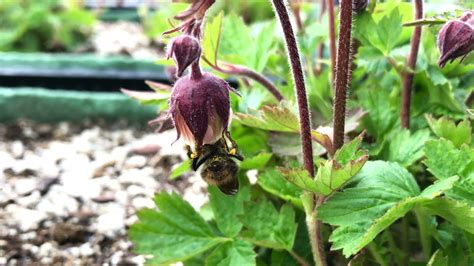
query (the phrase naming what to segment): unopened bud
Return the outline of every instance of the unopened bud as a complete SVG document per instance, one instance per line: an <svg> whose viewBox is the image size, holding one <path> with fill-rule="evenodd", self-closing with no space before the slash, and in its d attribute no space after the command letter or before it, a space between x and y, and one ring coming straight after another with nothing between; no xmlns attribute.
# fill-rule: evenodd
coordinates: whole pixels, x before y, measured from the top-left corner
<svg viewBox="0 0 474 266"><path fill-rule="evenodd" d="M437 45L440 51L441 56L438 63L440 67L443 67L448 61L452 61L457 58L465 56L474 50L474 11L466 12L461 18L455 20L451 20L446 23L441 29L438 35Z"/></svg>
<svg viewBox="0 0 474 266"><path fill-rule="evenodd" d="M172 57L174 61L177 66L176 76L181 77L187 67L200 58L201 52L201 47L198 39L189 35L184 34L179 36L175 38L170 42L169 47L167 53L168 58Z"/></svg>

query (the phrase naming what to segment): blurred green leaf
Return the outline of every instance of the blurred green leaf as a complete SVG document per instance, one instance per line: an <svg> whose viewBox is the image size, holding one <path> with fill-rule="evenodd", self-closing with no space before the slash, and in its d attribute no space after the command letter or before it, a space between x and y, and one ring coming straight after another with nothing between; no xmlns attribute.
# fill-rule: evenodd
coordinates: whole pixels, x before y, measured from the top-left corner
<svg viewBox="0 0 474 266"><path fill-rule="evenodd" d="M257 169L262 169L268 162L271 158L272 154L267 152L263 152L249 158L245 158L245 160L240 164L240 168L244 170Z"/></svg>
<svg viewBox="0 0 474 266"><path fill-rule="evenodd" d="M428 130L418 130L412 135L409 130L403 129L405 130L398 131L394 133L394 136L389 143L388 148L388 153L387 160L390 161L397 162L406 168L422 158L424 154L423 150L425 142L430 139L430 134Z"/></svg>
<svg viewBox="0 0 474 266"><path fill-rule="evenodd" d="M245 206L245 215L241 217L245 229L242 231L241 236L246 240L254 244L265 247L276 249L281 249L290 250L292 249L297 229L297 225L295 221L295 213L291 205L286 204L281 207L280 212L277 211L270 201L261 198L259 201Z"/></svg>
<svg viewBox="0 0 474 266"><path fill-rule="evenodd" d="M229 266L256 265L255 259L256 255L253 250L253 246L251 243L238 239L231 242L226 243L221 245L212 252L207 258L204 265L213 266Z"/></svg>
<svg viewBox="0 0 474 266"><path fill-rule="evenodd" d="M173 180L190 171L191 169L191 160L186 160L172 170L170 176L169 175L169 180Z"/></svg>
<svg viewBox="0 0 474 266"><path fill-rule="evenodd" d="M269 169L258 175L258 184L266 191L274 195L283 199L291 202L297 206L302 207L302 203L301 202L300 197L302 193L302 190L293 184L286 181L281 173L275 169Z"/></svg>
<svg viewBox="0 0 474 266"><path fill-rule="evenodd" d="M472 131L470 123L467 119L460 122L456 125L453 121L443 117L437 120L431 116L427 114L426 118L431 128L436 135L441 138L444 138L451 141L457 148L460 148L462 144L471 144L471 137Z"/></svg>
<svg viewBox="0 0 474 266"><path fill-rule="evenodd" d="M467 231L472 234L474 234L474 207L466 202L461 201L457 201L447 198L438 198L424 204L423 203L423 207L427 208L430 213L442 217L451 223Z"/></svg>

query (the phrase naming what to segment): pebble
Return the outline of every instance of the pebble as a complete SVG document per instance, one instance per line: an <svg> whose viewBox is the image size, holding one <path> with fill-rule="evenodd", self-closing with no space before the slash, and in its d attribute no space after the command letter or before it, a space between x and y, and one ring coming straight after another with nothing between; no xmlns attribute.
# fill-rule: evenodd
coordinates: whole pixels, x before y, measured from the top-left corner
<svg viewBox="0 0 474 266"><path fill-rule="evenodd" d="M21 231L25 232L30 230L34 230L38 228L40 222L41 222L47 218L47 213L37 210L33 210L21 207L15 204L9 204L6 208L6 212L10 214L13 219L9 222L14 222L18 226Z"/></svg>
<svg viewBox="0 0 474 266"><path fill-rule="evenodd" d="M16 193L22 196L25 195L29 194L34 190L37 188L38 180L34 178L23 178L19 179L16 179L15 183L15 189Z"/></svg>
<svg viewBox="0 0 474 266"><path fill-rule="evenodd" d="M180 143L169 145L176 139L176 132L172 131L158 134L140 132L134 129L121 129L101 128L96 126L80 131L76 124L62 123L52 126L46 124L38 134L27 122L20 127L29 141L19 140L0 142L0 217L8 217L8 219L0 219L0 266L3 259L9 263L26 264L22 258L11 258L9 254L29 254L27 263L50 265L57 263L85 265L114 265L118 263L132 263L143 266L146 258L132 253L132 243L128 240L126 228L139 221L135 211L144 208L156 208L153 199L155 193L161 191L176 191L175 181L169 181L166 176L173 163L186 156ZM196 209L202 206L208 199L205 192L206 184L199 176L194 176L184 184L181 180L179 190L184 189L185 199L189 200ZM61 231L65 237L58 237L58 225L73 225L80 229L73 241L66 231ZM12 238L18 244L13 247L8 244ZM0 123L0 138L4 132Z"/></svg>

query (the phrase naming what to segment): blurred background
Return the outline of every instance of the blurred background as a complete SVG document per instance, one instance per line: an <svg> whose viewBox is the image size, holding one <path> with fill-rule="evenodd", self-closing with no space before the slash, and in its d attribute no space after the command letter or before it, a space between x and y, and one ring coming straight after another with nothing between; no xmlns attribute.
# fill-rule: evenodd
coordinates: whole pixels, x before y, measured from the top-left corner
<svg viewBox="0 0 474 266"><path fill-rule="evenodd" d="M157 134L146 122L157 116L157 107L143 106L120 92L121 88L142 91L150 91L144 80L172 84L172 69L162 63L167 40L160 35L171 28L168 18L187 7L186 3L175 4L164 0L0 0L0 254L0 265L28 265L32 264L57 265L92 265L105 264L142 265L145 258L133 254L126 233L127 228L136 221L136 210L153 206L152 197L155 192L162 190L178 192L197 209L207 201L206 185L200 177L188 171L175 171L185 157L181 143L170 145L177 137L173 130ZM248 24L273 18L272 8L267 0L219 0L210 12L224 10L224 14L235 13ZM313 6L305 9L305 19L311 21L319 15L319 1L293 1L304 2Z"/></svg>

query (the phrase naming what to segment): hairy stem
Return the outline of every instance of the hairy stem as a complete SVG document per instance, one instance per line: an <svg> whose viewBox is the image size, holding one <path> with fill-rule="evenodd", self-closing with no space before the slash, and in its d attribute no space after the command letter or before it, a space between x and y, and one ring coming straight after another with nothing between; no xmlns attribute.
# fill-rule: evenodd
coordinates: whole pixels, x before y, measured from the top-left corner
<svg viewBox="0 0 474 266"><path fill-rule="evenodd" d="M411 47L409 55L407 61L407 66L409 70L403 74L403 81L402 102L400 115L401 119L401 124L402 128L409 128L410 124L410 110L411 100L412 84L413 80L414 72L416 65L417 57L419 49L421 33L421 26L416 26L413 32L411 42ZM423 15L423 0L414 0L415 6L415 20L422 19Z"/></svg>
<svg viewBox="0 0 474 266"><path fill-rule="evenodd" d="M217 65L217 63L213 64L208 60L204 56L202 59L211 66L215 70L225 74L234 75L238 75L242 76L247 77L257 82L267 89L278 101L285 100L283 96L276 86L267 78L261 74L251 69L244 66L239 65L235 65L227 63L223 64L223 67Z"/></svg>
<svg viewBox="0 0 474 266"><path fill-rule="evenodd" d="M335 28L334 7L334 0L327 0L327 6L329 22L329 37L330 55L331 59L332 77L334 80L336 73L336 47ZM324 1L326 0L321 0Z"/></svg>
<svg viewBox="0 0 474 266"><path fill-rule="evenodd" d="M275 12L279 19L285 38L289 62L291 66L295 87L298 105L300 125L303 159L305 168L314 179L314 173L312 147L311 137L310 116L303 74L299 52L292 26L287 9L283 0L272 0ZM325 266L326 262L320 230L321 224L318 220L315 212L317 205L325 199L321 197L317 202L314 195L313 202L317 203L306 212L307 224L315 263L319 266Z"/></svg>
<svg viewBox="0 0 474 266"><path fill-rule="evenodd" d="M340 11L340 18L339 37L337 57L335 81L335 91L333 111L333 122L334 126L333 137L333 150L335 151L344 145L344 133L346 109L346 105L347 89L349 81L351 61L351 42L352 20L352 0L341 0Z"/></svg>
<svg viewBox="0 0 474 266"><path fill-rule="evenodd" d="M311 137L310 116L303 72L298 48L286 5L283 0L272 0L275 11L277 14L284 34L289 60L291 66L293 78L294 80L299 112L301 136L303 159L305 168L313 178L314 175L313 159Z"/></svg>

